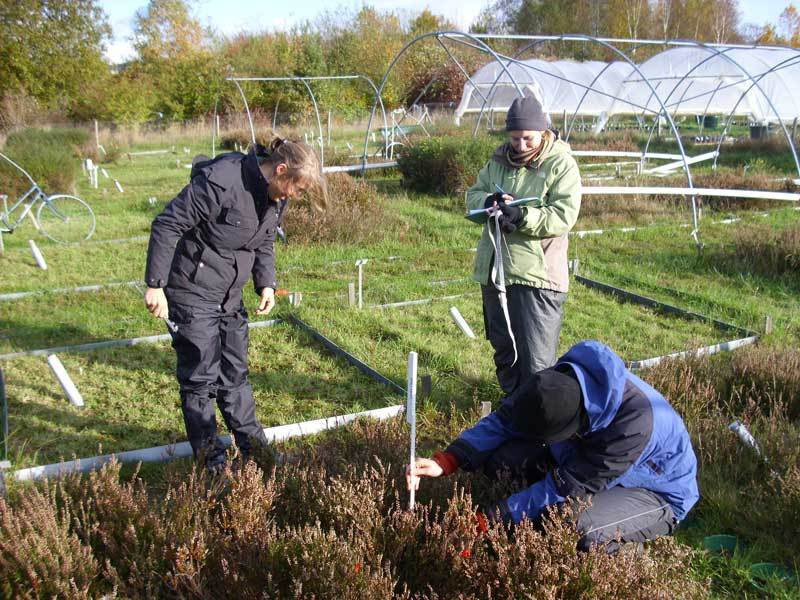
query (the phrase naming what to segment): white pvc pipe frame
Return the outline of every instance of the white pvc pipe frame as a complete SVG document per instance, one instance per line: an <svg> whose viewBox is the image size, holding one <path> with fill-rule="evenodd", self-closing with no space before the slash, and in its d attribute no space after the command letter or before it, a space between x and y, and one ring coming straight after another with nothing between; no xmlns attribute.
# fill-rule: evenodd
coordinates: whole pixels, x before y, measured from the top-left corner
<svg viewBox="0 0 800 600"><path fill-rule="evenodd" d="M18 481L28 481L60 476L79 472L84 473L98 469L115 458L122 463L155 462L164 462L179 458L188 458L192 456L192 450L188 441L172 445L167 445L103 455L16 470L9 475ZM405 411L405 405L394 405L388 407L285 425L265 428L264 433L269 442L276 442L294 437L314 434L348 424L359 418L389 419ZM231 445L231 435L220 437L225 448Z"/></svg>

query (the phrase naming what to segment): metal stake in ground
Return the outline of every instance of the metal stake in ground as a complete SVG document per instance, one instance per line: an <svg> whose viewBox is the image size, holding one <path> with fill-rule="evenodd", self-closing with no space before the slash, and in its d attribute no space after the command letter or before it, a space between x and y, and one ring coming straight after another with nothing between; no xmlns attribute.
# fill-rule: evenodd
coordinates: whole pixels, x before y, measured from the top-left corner
<svg viewBox="0 0 800 600"><path fill-rule="evenodd" d="M406 419L410 426L410 458L411 480L409 504L409 510L413 512L415 505L415 478L414 474L415 464L416 428L416 388L418 356L416 352L410 352L408 356L407 383L407 396Z"/></svg>
<svg viewBox="0 0 800 600"><path fill-rule="evenodd" d="M355 264L358 269L358 308L361 309L363 308L363 267L368 261L368 259L358 259Z"/></svg>

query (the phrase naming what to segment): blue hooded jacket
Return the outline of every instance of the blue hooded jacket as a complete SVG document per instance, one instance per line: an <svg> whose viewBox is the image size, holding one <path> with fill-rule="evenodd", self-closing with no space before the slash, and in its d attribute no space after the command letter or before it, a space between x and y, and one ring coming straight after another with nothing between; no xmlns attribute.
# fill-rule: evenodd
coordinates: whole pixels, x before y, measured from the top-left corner
<svg viewBox="0 0 800 600"><path fill-rule="evenodd" d="M549 449L556 465L543 479L507 499L501 508L516 524L524 517L537 518L548 505L566 501L566 497L579 497L597 493L615 486L649 489L668 501L677 520L682 520L699 498L696 476L697 464L688 433L681 418L660 393L625 368L624 363L608 346L596 341L583 341L572 347L555 365L571 365L580 385L589 424L588 431L581 431L579 438L551 444ZM513 402L527 400L512 393L501 407L464 432L447 450L457 457L462 467L468 470L478 468L492 452L508 441L525 437L513 427L510 416Z"/></svg>

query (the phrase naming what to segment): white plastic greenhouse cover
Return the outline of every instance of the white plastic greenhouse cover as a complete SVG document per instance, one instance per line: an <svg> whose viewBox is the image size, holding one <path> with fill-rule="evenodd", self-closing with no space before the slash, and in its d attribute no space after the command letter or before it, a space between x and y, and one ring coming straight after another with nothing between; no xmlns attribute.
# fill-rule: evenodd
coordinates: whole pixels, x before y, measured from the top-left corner
<svg viewBox="0 0 800 600"><path fill-rule="evenodd" d="M589 116L625 114L653 115L661 111L660 99L673 115L733 114L764 123L780 119L785 121L800 117L800 94L793 93L793 84L800 80L800 49L766 47L744 48L722 48L688 46L668 49L641 63L638 73L629 63L618 61L611 64L597 61L579 62L568 60L548 61L537 59L519 61L507 67L525 95L533 95L541 101L546 112L553 114L568 113ZM487 110L506 111L519 92L498 62L492 62L478 70L465 85L461 101L455 113L456 123L466 113L480 111L496 80L497 84L486 106ZM653 96L653 87L660 98ZM587 87L592 89L583 97Z"/></svg>
<svg viewBox="0 0 800 600"><path fill-rule="evenodd" d="M622 83L633 69L630 65L621 61L610 64L598 61L579 62L568 60L549 61L538 59L528 59L508 66L509 71L526 96L533 96L540 100L545 111L551 113L574 113L580 102L580 114L595 116L608 111L614 102ZM486 110L507 111L518 94L513 82L496 61L483 66L472 77L472 81L465 84L461 101L455 112L456 124L464 114L480 111L496 80L497 84L486 106Z"/></svg>
<svg viewBox="0 0 800 600"><path fill-rule="evenodd" d="M777 117L770 105L771 100L781 120L789 120L800 116L800 98L793 90L800 77L800 51L787 48L738 48L678 47L664 51L642 63L639 67L642 74L656 90L671 114L683 115L719 114L744 116L760 122L776 121ZM642 113L642 109L634 109L626 101L656 112L660 110L660 104L640 75L634 71L623 83L619 90L620 101L614 103L610 113Z"/></svg>

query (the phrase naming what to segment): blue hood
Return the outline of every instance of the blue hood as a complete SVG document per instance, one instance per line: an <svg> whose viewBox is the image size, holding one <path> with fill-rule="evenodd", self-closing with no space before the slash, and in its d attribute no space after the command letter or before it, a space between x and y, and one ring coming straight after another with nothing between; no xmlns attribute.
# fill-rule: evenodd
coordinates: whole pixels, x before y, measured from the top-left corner
<svg viewBox="0 0 800 600"><path fill-rule="evenodd" d="M627 372L623 360L602 343L592 340L579 342L557 361L557 365L568 364L573 368L582 390L584 406L588 414L591 433L605 428L613 421L621 403L625 386Z"/></svg>

